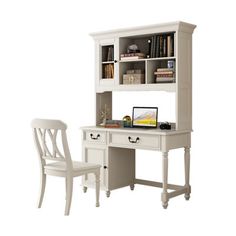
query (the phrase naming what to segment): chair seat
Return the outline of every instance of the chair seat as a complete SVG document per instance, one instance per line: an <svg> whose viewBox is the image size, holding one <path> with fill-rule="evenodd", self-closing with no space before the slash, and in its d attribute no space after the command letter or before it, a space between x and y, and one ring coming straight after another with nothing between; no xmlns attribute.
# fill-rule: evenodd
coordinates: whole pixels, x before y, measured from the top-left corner
<svg viewBox="0 0 236 236"><path fill-rule="evenodd" d="M77 172L78 171L84 171L94 169L100 168L101 166L97 164L88 163L82 162L73 161L72 163L73 165L73 171ZM66 162L63 162L60 161L56 162L50 163L44 166L45 169L50 170L62 171L66 171Z"/></svg>

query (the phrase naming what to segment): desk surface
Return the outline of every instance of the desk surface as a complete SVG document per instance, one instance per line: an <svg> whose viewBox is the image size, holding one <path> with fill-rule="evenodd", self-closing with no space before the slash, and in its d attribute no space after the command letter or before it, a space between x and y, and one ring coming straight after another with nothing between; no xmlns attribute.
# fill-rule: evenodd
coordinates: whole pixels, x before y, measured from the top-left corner
<svg viewBox="0 0 236 236"><path fill-rule="evenodd" d="M144 134L159 135L174 135L178 134L189 133L193 131L191 130L162 130L158 128L107 128L99 126L84 126L86 127L81 127L82 130L86 130L101 131L117 132L134 133Z"/></svg>

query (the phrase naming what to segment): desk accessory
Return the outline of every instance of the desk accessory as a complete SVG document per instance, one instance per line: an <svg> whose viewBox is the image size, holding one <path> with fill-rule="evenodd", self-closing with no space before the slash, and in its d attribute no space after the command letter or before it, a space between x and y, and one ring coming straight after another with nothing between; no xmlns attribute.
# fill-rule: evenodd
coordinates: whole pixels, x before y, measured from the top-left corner
<svg viewBox="0 0 236 236"><path fill-rule="evenodd" d="M171 130L171 124L168 122L164 122L159 124L161 125L159 126L161 130Z"/></svg>
<svg viewBox="0 0 236 236"><path fill-rule="evenodd" d="M132 125L132 121L130 116L127 115L123 117L123 126L126 127L131 127Z"/></svg>
<svg viewBox="0 0 236 236"><path fill-rule="evenodd" d="M119 128L123 126L123 121L119 120L106 120L106 123L104 127L107 128Z"/></svg>
<svg viewBox="0 0 236 236"><path fill-rule="evenodd" d="M133 107L132 118L132 127L136 127L151 128L156 128L157 126L158 107Z"/></svg>

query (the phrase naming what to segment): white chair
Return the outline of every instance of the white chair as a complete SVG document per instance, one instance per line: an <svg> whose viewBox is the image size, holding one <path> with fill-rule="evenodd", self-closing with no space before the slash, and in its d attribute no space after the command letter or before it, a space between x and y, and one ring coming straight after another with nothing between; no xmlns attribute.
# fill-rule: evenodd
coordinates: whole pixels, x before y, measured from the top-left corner
<svg viewBox="0 0 236 236"><path fill-rule="evenodd" d="M44 195L46 182L46 175L58 176L66 178L66 198L65 215L69 215L71 203L73 187L73 178L75 177L92 173L95 175L96 183L96 207L100 206L99 205L100 175L100 165L82 162L76 162L72 161L68 145L66 133L67 126L62 122L58 120L54 120L34 119L31 125L33 129L35 143L37 148L38 153L40 162L41 179L40 194L38 202L38 208L41 207ZM59 148L60 143L62 147L62 153Z"/></svg>

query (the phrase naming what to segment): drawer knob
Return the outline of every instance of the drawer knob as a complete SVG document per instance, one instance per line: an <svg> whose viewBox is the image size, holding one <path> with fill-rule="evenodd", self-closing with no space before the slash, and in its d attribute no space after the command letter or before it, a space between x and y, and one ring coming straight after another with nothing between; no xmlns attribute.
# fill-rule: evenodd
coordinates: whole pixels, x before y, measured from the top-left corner
<svg viewBox="0 0 236 236"><path fill-rule="evenodd" d="M128 139L130 143L136 143L141 139L138 137L135 139L137 140L132 140L132 139L129 135Z"/></svg>
<svg viewBox="0 0 236 236"><path fill-rule="evenodd" d="M100 137L100 134L97 134L97 136L95 138L92 133L90 135L91 139L96 140Z"/></svg>
<svg viewBox="0 0 236 236"><path fill-rule="evenodd" d="M102 168L106 169L109 167L105 166Z"/></svg>

